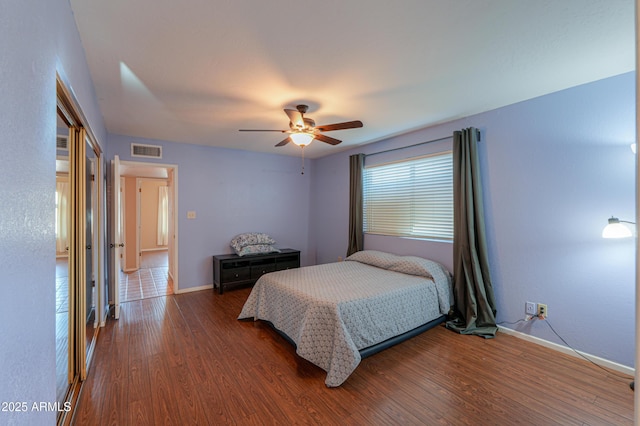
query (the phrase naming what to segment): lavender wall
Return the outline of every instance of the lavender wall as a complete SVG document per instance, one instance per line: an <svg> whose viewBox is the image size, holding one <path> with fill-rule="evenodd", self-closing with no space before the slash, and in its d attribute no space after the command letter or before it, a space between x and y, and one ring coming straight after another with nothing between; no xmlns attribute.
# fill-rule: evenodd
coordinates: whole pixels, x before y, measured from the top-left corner
<svg viewBox="0 0 640 426"><path fill-rule="evenodd" d="M305 161L305 175L301 175L301 160L297 157L259 153L172 142L142 139L109 134L108 159L118 154L121 160L141 161L130 156L130 143L135 142L163 146L163 156L162 160L145 160L149 162L176 165L178 170L178 277L180 290L213 284L212 255L231 252L229 241L239 233L256 231L270 234L281 248L289 247L301 250L301 264L306 265L314 262L309 247L310 182L314 172L311 162ZM187 219L187 211L196 211L197 219Z"/></svg>
<svg viewBox="0 0 640 426"><path fill-rule="evenodd" d="M0 308L0 402L27 402L28 412L0 412L0 424L55 424L56 412L39 412L30 410L32 402L56 402L55 293L55 239L54 216L56 105L55 71L61 72L72 86L98 134L105 134L74 20L67 0L25 0L13 2L3 2L0 15L0 88L0 132L5 153L0 158L0 233L2 240L0 247L0 268L2 272Z"/></svg>
<svg viewBox="0 0 640 426"><path fill-rule="evenodd" d="M604 241L599 233L609 215L634 218L634 160L627 145L634 140L634 76L626 74L406 135L363 148L363 153L435 138L472 125L483 129L481 152L493 276L498 299L499 321L522 318L525 300L548 303L551 322L570 344L584 351L633 366L634 262L632 241ZM55 184L55 74L57 70L70 85L103 149L106 135L70 7L67 0L24 0L3 3L0 19L0 68L0 125L5 151L0 163L0 233L0 267L3 273L0 303L0 401L54 402L55 398L55 291L53 188ZM307 174L300 176L298 158L239 152L163 142L166 156L161 162L179 165L179 196L180 278L183 289L211 283L210 254L227 251L226 243L233 234L256 228L273 234L281 244L302 249L304 264L333 261L347 251L348 151L307 164ZM366 247L427 255L451 265L450 246L413 240L366 238ZM0 424L53 424L55 412L0 413ZM128 138L112 136L109 143L109 159L115 153L128 160ZM530 323L520 331L557 342L544 323ZM187 210L197 210L198 220L186 221Z"/></svg>
<svg viewBox="0 0 640 426"><path fill-rule="evenodd" d="M372 144L317 160L315 166L312 231L315 236L318 263L330 262L346 253L348 222L348 155L358 152L370 153L451 135L454 130L474 126L482 130L480 152L492 275L497 299L498 321L514 321L523 317L525 301L548 303L550 324L575 348L627 366L634 366L634 240L602 240L601 231L611 214L631 221L635 216L635 157L628 146L635 140L635 73L628 73ZM452 244L366 235L365 248L431 257L452 268ZM544 322L529 322L515 327L519 331L556 343L562 344ZM444 150L450 147L451 141L428 145L424 150ZM396 151L393 155L415 155L415 152Z"/></svg>

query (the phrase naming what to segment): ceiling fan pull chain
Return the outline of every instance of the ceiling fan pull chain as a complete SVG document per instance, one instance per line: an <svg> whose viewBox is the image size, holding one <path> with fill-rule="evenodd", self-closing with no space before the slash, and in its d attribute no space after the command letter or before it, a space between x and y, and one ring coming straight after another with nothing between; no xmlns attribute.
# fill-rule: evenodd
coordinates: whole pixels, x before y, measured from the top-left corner
<svg viewBox="0 0 640 426"><path fill-rule="evenodd" d="M301 167L302 169L301 174L304 175L304 146L305 145L301 146L302 152L302 157L301 155L302 161L302 167Z"/></svg>

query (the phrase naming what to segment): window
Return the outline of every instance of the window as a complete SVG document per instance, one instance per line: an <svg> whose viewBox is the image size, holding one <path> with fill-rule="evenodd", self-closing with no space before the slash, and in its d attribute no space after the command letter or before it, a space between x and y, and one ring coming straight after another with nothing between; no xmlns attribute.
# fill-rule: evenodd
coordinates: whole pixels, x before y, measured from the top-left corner
<svg viewBox="0 0 640 426"><path fill-rule="evenodd" d="M395 162L365 167L363 173L363 204L364 233L453 241L453 170L452 151L447 152Z"/></svg>

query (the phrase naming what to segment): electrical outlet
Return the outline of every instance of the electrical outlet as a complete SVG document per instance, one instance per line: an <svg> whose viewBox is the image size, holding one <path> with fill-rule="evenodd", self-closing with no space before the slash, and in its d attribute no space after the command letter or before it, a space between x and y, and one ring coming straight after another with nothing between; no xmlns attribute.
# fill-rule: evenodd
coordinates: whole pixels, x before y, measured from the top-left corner
<svg viewBox="0 0 640 426"><path fill-rule="evenodd" d="M543 317L544 318L548 317L548 309L546 304L542 304L540 303L536 306L538 307L538 311L537 313L539 317Z"/></svg>
<svg viewBox="0 0 640 426"><path fill-rule="evenodd" d="M526 302L525 307L525 313L528 315L536 315L537 313L537 308L536 303L530 302Z"/></svg>

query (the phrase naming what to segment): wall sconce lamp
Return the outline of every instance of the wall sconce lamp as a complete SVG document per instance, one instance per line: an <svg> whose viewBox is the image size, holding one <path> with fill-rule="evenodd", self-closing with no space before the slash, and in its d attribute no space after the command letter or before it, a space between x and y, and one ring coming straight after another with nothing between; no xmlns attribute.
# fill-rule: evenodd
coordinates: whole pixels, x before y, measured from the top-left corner
<svg viewBox="0 0 640 426"><path fill-rule="evenodd" d="M602 238L628 238L634 236L634 231L630 227L623 224L624 223L635 225L636 222L624 221L612 216L612 217L608 219L608 223L605 227L602 232Z"/></svg>

